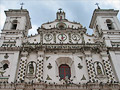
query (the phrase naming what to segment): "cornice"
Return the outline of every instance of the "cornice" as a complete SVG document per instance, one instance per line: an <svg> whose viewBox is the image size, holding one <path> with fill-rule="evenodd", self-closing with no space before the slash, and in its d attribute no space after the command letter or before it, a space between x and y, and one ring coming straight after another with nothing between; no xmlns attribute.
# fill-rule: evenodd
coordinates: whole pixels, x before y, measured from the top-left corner
<svg viewBox="0 0 120 90"><path fill-rule="evenodd" d="M9 51L20 51L21 49L21 47L0 47L0 51L6 51L4 50Z"/></svg>

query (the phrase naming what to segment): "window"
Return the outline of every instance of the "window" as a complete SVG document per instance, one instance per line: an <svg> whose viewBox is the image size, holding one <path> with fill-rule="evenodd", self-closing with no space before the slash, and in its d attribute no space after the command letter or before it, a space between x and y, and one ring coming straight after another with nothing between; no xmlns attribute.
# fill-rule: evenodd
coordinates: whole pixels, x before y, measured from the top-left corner
<svg viewBox="0 0 120 90"><path fill-rule="evenodd" d="M66 78L70 79L71 75L70 67L66 64L63 64L59 66L59 73L60 79L65 79Z"/></svg>
<svg viewBox="0 0 120 90"><path fill-rule="evenodd" d="M13 20L12 24L12 28L10 29L16 29L17 27L17 23L18 21L17 20Z"/></svg>
<svg viewBox="0 0 120 90"><path fill-rule="evenodd" d="M106 20L106 21L108 29L110 30L113 29L112 21L109 19Z"/></svg>

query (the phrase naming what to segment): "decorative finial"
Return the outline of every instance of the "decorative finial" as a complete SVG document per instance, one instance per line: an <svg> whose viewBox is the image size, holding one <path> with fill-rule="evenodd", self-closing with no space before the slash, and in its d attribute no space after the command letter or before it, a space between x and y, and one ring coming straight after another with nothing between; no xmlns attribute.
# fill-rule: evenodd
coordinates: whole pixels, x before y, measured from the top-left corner
<svg viewBox="0 0 120 90"><path fill-rule="evenodd" d="M98 9L100 9L99 4L99 3L94 4L97 5Z"/></svg>
<svg viewBox="0 0 120 90"><path fill-rule="evenodd" d="M21 7L22 10L23 8L24 3L22 3L24 2L20 3Z"/></svg>
<svg viewBox="0 0 120 90"><path fill-rule="evenodd" d="M61 13L62 9L62 8L57 9L60 10Z"/></svg>

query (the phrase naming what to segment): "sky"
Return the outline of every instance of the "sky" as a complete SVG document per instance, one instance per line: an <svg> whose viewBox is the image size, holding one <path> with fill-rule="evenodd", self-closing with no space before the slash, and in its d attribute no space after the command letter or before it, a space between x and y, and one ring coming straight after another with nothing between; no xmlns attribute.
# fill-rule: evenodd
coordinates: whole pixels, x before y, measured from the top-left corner
<svg viewBox="0 0 120 90"><path fill-rule="evenodd" d="M33 28L29 30L29 35L33 34L31 35L37 34L37 28L41 26L41 24L48 22L53 21L56 19L56 13L60 7L61 8L62 8L66 14L66 18L70 21L80 22L83 26L87 28L87 33L91 35L93 33L92 29L89 28L89 26L93 12L93 11L98 7L94 4L99 3L99 7L102 9L111 9L120 10L120 0L0 0L0 33L3 28L4 23L6 18L4 11L10 9L20 9L20 3L22 3L23 1L24 5L23 8L28 10L31 18L32 27ZM120 22L120 12L117 17L119 17L118 18Z"/></svg>

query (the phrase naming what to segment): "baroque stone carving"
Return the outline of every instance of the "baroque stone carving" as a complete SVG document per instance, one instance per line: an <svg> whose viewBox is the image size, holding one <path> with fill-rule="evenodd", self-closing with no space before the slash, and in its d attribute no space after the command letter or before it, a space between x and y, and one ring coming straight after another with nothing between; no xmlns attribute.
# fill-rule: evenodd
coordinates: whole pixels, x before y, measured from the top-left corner
<svg viewBox="0 0 120 90"><path fill-rule="evenodd" d="M4 57L6 59L9 57L7 53L6 53Z"/></svg>
<svg viewBox="0 0 120 90"><path fill-rule="evenodd" d="M80 80L86 80L85 76L83 75L82 79Z"/></svg>
<svg viewBox="0 0 120 90"><path fill-rule="evenodd" d="M49 69L53 68L52 67L51 63L48 63L50 64L46 67Z"/></svg>
<svg viewBox="0 0 120 90"><path fill-rule="evenodd" d="M84 68L83 67L79 62L78 67L80 69Z"/></svg>
<svg viewBox="0 0 120 90"><path fill-rule="evenodd" d="M48 74L46 80L52 80Z"/></svg>
<svg viewBox="0 0 120 90"><path fill-rule="evenodd" d="M47 59L45 60L47 60L51 57L49 56L45 58Z"/></svg>

